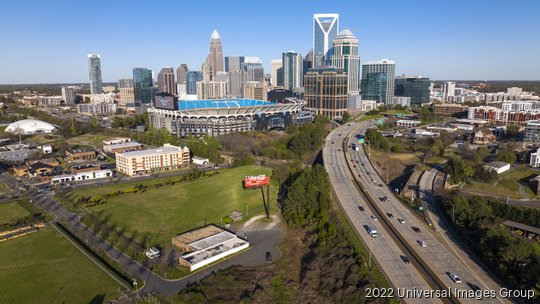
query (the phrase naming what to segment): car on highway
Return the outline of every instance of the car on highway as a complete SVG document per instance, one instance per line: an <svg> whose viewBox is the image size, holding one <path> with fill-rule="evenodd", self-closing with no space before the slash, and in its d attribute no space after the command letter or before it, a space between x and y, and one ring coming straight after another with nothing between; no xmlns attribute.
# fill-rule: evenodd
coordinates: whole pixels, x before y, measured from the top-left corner
<svg viewBox="0 0 540 304"><path fill-rule="evenodd" d="M404 263L409 264L410 262L409 258L406 256L402 255L400 256Z"/></svg>
<svg viewBox="0 0 540 304"><path fill-rule="evenodd" d="M411 225L412 230L418 233L420 232L420 229L418 227L412 226Z"/></svg>
<svg viewBox="0 0 540 304"><path fill-rule="evenodd" d="M467 285L472 289L470 290L477 291L481 290L481 289L478 285L468 282Z"/></svg>
<svg viewBox="0 0 540 304"><path fill-rule="evenodd" d="M405 222L405 220L403 218L399 218L397 219L400 224L404 224Z"/></svg>
<svg viewBox="0 0 540 304"><path fill-rule="evenodd" d="M363 206L358 206L358 208L360 211L364 211L365 210Z"/></svg>
<svg viewBox="0 0 540 304"><path fill-rule="evenodd" d="M385 201L388 201L389 200L388 196L385 196L383 197Z"/></svg>
<svg viewBox="0 0 540 304"><path fill-rule="evenodd" d="M427 246L425 242L426 241L420 240L417 241L420 246L422 247L426 247Z"/></svg>
<svg viewBox="0 0 540 304"><path fill-rule="evenodd" d="M377 183L376 182L373 178L372 181L373 183Z"/></svg>
<svg viewBox="0 0 540 304"><path fill-rule="evenodd" d="M371 215L370 218L374 221L378 221L378 219L373 215Z"/></svg>
<svg viewBox="0 0 540 304"><path fill-rule="evenodd" d="M382 188L384 186L381 184L377 185Z"/></svg>
<svg viewBox="0 0 540 304"><path fill-rule="evenodd" d="M381 197L379 198L381 202L384 202L385 201L384 197Z"/></svg>
<svg viewBox="0 0 540 304"><path fill-rule="evenodd" d="M268 250L266 253L266 260L269 264L272 260L272 256L270 252Z"/></svg>
<svg viewBox="0 0 540 304"><path fill-rule="evenodd" d="M453 281L456 283L459 283L457 284L461 283L461 280L460 279L455 273L449 272L448 274L449 276L452 280Z"/></svg>
<svg viewBox="0 0 540 304"><path fill-rule="evenodd" d="M369 174L371 173L366 171L366 174L369 175L371 175Z"/></svg>
<svg viewBox="0 0 540 304"><path fill-rule="evenodd" d="M334 141L332 141L331 144L334 144Z"/></svg>
<svg viewBox="0 0 540 304"><path fill-rule="evenodd" d="M386 213L386 214L389 218L393 218L393 214L391 213Z"/></svg>

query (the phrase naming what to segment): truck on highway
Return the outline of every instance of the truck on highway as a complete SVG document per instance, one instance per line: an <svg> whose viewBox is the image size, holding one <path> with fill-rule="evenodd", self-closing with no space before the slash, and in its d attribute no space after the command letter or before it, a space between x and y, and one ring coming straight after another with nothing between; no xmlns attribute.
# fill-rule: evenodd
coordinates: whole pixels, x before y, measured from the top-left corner
<svg viewBox="0 0 540 304"><path fill-rule="evenodd" d="M367 229L368 233L372 236L370 237L376 238L377 236L377 231L375 227L371 225L367 225Z"/></svg>

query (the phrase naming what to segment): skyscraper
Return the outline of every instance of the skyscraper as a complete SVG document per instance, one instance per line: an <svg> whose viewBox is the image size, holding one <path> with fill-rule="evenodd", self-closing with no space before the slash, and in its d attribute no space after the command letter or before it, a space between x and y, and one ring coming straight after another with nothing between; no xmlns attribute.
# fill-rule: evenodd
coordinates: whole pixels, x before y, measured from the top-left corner
<svg viewBox="0 0 540 304"><path fill-rule="evenodd" d="M341 117L347 111L348 101L348 76L342 69L333 67L323 67L319 68L314 68L309 70L304 77L304 98L307 102L306 108L318 115L323 115L332 118Z"/></svg>
<svg viewBox="0 0 540 304"><path fill-rule="evenodd" d="M272 86L282 86L282 83L278 82L278 78L282 78L282 75L278 76L278 71L283 65L283 60L281 59L274 59L272 60L271 61L271 82Z"/></svg>
<svg viewBox="0 0 540 304"><path fill-rule="evenodd" d="M332 46L332 42L336 37L338 33L339 29L339 14L313 14L313 59L314 61L313 66L316 67L326 65L329 59L328 53Z"/></svg>
<svg viewBox="0 0 540 304"><path fill-rule="evenodd" d="M417 76L398 76L395 80L395 96L411 97L411 103L419 105L430 101L430 86L431 82L429 78L425 77Z"/></svg>
<svg viewBox="0 0 540 304"><path fill-rule="evenodd" d="M75 102L76 95L73 87L67 87L63 86L61 92L62 90L62 98L64 101L66 105L74 104Z"/></svg>
<svg viewBox="0 0 540 304"><path fill-rule="evenodd" d="M201 81L196 83L197 99L218 99L225 98L227 89L227 83L222 81Z"/></svg>
<svg viewBox="0 0 540 304"><path fill-rule="evenodd" d="M229 94L233 97L242 97L243 95L243 86L246 81L247 81L247 74L246 72L242 70L237 70L239 71L235 71L229 72L229 76L228 89Z"/></svg>
<svg viewBox="0 0 540 304"><path fill-rule="evenodd" d="M226 56L225 59L225 71L227 72L231 72L238 71L241 69L241 65L245 62L245 57L243 56Z"/></svg>
<svg viewBox="0 0 540 304"><path fill-rule="evenodd" d="M177 83L180 84L185 84L186 80L185 78L185 74L189 71L187 64L182 64L176 69L177 77Z"/></svg>
<svg viewBox="0 0 540 304"><path fill-rule="evenodd" d="M102 77L100 59L100 54L88 54L89 79L90 81L90 90L91 94L99 94L103 93L102 86Z"/></svg>
<svg viewBox="0 0 540 304"><path fill-rule="evenodd" d="M244 63L241 64L241 69L247 72L247 81L263 81L264 79L264 69L262 63L262 62L259 57L245 57Z"/></svg>
<svg viewBox="0 0 540 304"><path fill-rule="evenodd" d="M455 91L456 83L454 82L446 82L442 84L443 103L448 101L448 97L455 96Z"/></svg>
<svg viewBox="0 0 540 304"><path fill-rule="evenodd" d="M157 80L158 84L158 91L159 93L163 93L165 92L170 94L175 95L177 94L174 70L172 67L166 67L161 69L161 70L158 74Z"/></svg>
<svg viewBox="0 0 540 304"><path fill-rule="evenodd" d="M220 36L216 29L214 30L211 36L210 46L210 50L207 57L207 61L210 67L210 75L212 81L218 71L224 71L223 64L223 59L222 44Z"/></svg>
<svg viewBox="0 0 540 304"><path fill-rule="evenodd" d="M201 65L201 72L203 79L203 81L211 81L211 79L213 79L212 75L211 68L207 61Z"/></svg>
<svg viewBox="0 0 540 304"><path fill-rule="evenodd" d="M331 65L344 69L348 76L348 89L349 95L359 95L359 83L360 59L358 49L358 40L348 28L341 31L333 42L333 53L331 59Z"/></svg>
<svg viewBox="0 0 540 304"><path fill-rule="evenodd" d="M197 93L197 87L196 83L203 80L202 73L198 71L188 71L186 74L186 94L191 95L196 95Z"/></svg>
<svg viewBox="0 0 540 304"><path fill-rule="evenodd" d="M154 88L152 70L145 68L134 68L133 71L134 96L136 102L141 102L147 104L151 103L153 99L154 92Z"/></svg>
<svg viewBox="0 0 540 304"><path fill-rule="evenodd" d="M303 86L303 60L302 55L293 51L289 51L282 54L283 70L283 85L285 89L292 91L296 91Z"/></svg>
<svg viewBox="0 0 540 304"><path fill-rule="evenodd" d="M133 88L133 78L122 78L118 80L118 88Z"/></svg>
<svg viewBox="0 0 540 304"><path fill-rule="evenodd" d="M362 97L363 100L374 100L378 102L383 102L388 105L393 105L395 70L395 62L387 59L384 59L379 61L369 61L362 65L362 81L361 79Z"/></svg>

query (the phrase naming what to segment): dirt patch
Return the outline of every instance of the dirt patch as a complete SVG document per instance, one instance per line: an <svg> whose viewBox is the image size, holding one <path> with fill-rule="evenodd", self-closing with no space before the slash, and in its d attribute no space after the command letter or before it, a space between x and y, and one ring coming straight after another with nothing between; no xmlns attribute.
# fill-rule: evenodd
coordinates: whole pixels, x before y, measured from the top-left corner
<svg viewBox="0 0 540 304"><path fill-rule="evenodd" d="M394 153L372 152L372 162L380 176L385 180L386 180L388 173L388 180L391 187L401 189L407 182L409 178L414 171L416 164L421 163L421 153Z"/></svg>

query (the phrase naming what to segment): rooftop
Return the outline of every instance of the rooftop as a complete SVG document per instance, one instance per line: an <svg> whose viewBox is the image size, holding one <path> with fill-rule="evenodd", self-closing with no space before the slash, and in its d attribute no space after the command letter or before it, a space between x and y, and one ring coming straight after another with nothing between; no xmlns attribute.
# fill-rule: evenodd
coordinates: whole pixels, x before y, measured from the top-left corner
<svg viewBox="0 0 540 304"><path fill-rule="evenodd" d="M224 231L223 229L217 226L213 225L209 225L204 227L192 230L172 237L179 242L185 244L189 244L205 238Z"/></svg>
<svg viewBox="0 0 540 304"><path fill-rule="evenodd" d="M490 162L485 164L485 166L488 166L497 168L501 168L506 166L510 164L509 163L497 161L493 161L495 162Z"/></svg>
<svg viewBox="0 0 540 304"><path fill-rule="evenodd" d="M128 147L141 146L141 144L135 141L130 141L132 142L126 142L122 143L112 144L104 145L107 146L107 147L112 149L117 148L121 148Z"/></svg>
<svg viewBox="0 0 540 304"><path fill-rule="evenodd" d="M222 99L202 100L180 101L178 102L179 110L189 110L211 108L211 109L222 108L239 108L244 107L265 106L269 106L276 105L278 102L271 102L259 100L240 98L236 99Z"/></svg>

